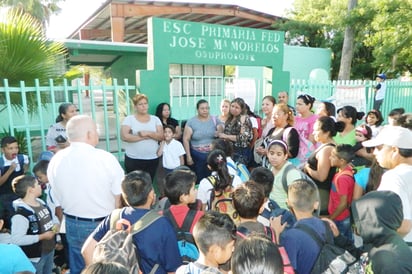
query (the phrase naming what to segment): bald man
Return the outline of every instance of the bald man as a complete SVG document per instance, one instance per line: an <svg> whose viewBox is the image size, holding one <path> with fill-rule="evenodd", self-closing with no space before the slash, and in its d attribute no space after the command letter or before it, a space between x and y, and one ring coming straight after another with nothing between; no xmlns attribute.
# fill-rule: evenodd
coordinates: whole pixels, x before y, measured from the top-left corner
<svg viewBox="0 0 412 274"><path fill-rule="evenodd" d="M78 115L69 120L66 129L68 138L70 142L70 146L58 152L51 160L47 172L52 189L56 197L60 202L63 209L66 223L66 235L69 247L70 272L76 274L80 273L84 267L84 261L81 254L81 248L84 242L101 221L115 209L120 206L121 183L124 177L124 172L117 159L111 153L95 148L99 141L96 123L87 115Z"/></svg>

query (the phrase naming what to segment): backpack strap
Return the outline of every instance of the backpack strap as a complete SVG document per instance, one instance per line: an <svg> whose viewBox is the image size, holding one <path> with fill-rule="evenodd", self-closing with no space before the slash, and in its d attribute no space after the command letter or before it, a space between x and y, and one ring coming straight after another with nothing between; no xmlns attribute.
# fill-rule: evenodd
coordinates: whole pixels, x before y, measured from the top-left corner
<svg viewBox="0 0 412 274"><path fill-rule="evenodd" d="M121 218L121 214L123 209L118 208L118 209L113 210L110 216L110 230L115 230L117 221L119 221Z"/></svg>
<svg viewBox="0 0 412 274"><path fill-rule="evenodd" d="M282 141L284 141L287 145L287 140L291 130L292 130L293 127L290 126L290 127L285 128L282 135Z"/></svg>
<svg viewBox="0 0 412 274"><path fill-rule="evenodd" d="M294 227L297 228L303 231L309 235L317 244L320 247L318 248L322 248L326 243L332 243L333 241L333 237L331 240L329 236L330 236L331 230L330 232L329 224L324 221L322 221L325 227L325 231L326 235L325 236L325 240L324 240L320 237L318 233L315 232L313 228L312 228L307 225L299 223ZM329 237L329 241L328 239Z"/></svg>
<svg viewBox="0 0 412 274"><path fill-rule="evenodd" d="M186 216L183 222L181 229L186 232L189 232L194 220L195 216L197 212L198 211L192 210L190 209L186 215Z"/></svg>
<svg viewBox="0 0 412 274"><path fill-rule="evenodd" d="M148 212L140 218L137 222L133 224L132 229L132 235L136 234L143 230L149 226L161 217L163 217L156 212L151 210Z"/></svg>
<svg viewBox="0 0 412 274"><path fill-rule="evenodd" d="M232 169L236 170L237 174L238 172L238 167L236 166L232 163L231 162L227 162L227 164L228 166L234 168Z"/></svg>
<svg viewBox="0 0 412 274"><path fill-rule="evenodd" d="M24 155L22 154L17 154L17 158L20 165L20 167L23 171L24 169Z"/></svg>
<svg viewBox="0 0 412 274"><path fill-rule="evenodd" d="M290 164L286 166L284 171L282 175L282 180L281 178L282 182L283 188L286 193L288 193L287 175L289 172L289 171L295 168L293 164Z"/></svg>
<svg viewBox="0 0 412 274"><path fill-rule="evenodd" d="M270 238L273 243L277 244L276 238L275 237L275 233L271 227L267 226L265 226L265 234Z"/></svg>
<svg viewBox="0 0 412 274"><path fill-rule="evenodd" d="M189 209L188 213L186 214L185 218L181 227L179 227L174 216L171 212L170 209L166 209L163 213L163 215L167 217L172 223L177 232L189 232L197 212L196 210Z"/></svg>

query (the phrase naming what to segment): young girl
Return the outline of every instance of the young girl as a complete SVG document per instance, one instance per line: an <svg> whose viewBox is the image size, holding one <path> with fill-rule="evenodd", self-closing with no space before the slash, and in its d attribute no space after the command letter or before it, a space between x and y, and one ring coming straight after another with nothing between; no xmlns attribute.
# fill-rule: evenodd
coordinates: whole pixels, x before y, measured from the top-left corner
<svg viewBox="0 0 412 274"><path fill-rule="evenodd" d="M269 143L267 155L271 170L274 175L274 181L272 190L269 197L273 200L278 203L281 208L288 209L286 202L287 197L287 193L284 188L282 180L284 176L284 172L288 170L285 176L288 186L297 179L301 179L302 177L300 171L293 167L292 163L288 162L288 146L284 141L280 140L275 140ZM292 168L288 168L288 166L292 166Z"/></svg>
<svg viewBox="0 0 412 274"><path fill-rule="evenodd" d="M211 191L219 192L229 191L236 186L242 183L241 181L237 180L235 181L233 176L230 175L228 169L226 159L226 155L223 151L219 149L215 149L208 154L207 161L207 165L209 169L212 173L212 175L202 179L200 182L198 190L198 197L196 197L202 201L202 210L206 210L209 203L211 195ZM214 186L211 181L211 176L215 181Z"/></svg>
<svg viewBox="0 0 412 274"><path fill-rule="evenodd" d="M366 117L365 120L367 126L369 126L372 132L372 138L375 138L378 134L379 132L382 128L381 124L383 123L383 118L381 112L378 110L372 110L368 112Z"/></svg>

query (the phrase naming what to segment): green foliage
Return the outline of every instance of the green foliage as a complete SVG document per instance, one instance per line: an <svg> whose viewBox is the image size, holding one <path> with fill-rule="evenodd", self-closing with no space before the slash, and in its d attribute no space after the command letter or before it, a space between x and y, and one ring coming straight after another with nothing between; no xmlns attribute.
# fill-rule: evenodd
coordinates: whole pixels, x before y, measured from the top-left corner
<svg viewBox="0 0 412 274"><path fill-rule="evenodd" d="M31 16L15 10L11 10L0 18L0 60L2 60L0 67L1 87L3 84L4 79L8 79L8 86L20 86L20 81L25 81L26 85L34 85L34 80L39 79L40 85L48 83L49 79L56 79L60 77L63 64L62 59L65 53L65 49L63 44L54 42L49 42L43 34L41 25ZM30 112L36 108L36 98L34 92L26 92L29 111ZM22 99L20 93L11 93L11 101L14 106L18 108L22 108ZM1 94L0 99L0 103L5 102L5 95ZM43 104L46 101L42 100Z"/></svg>
<svg viewBox="0 0 412 274"><path fill-rule="evenodd" d="M412 16L412 0L358 0L358 5L349 13L347 8L348 0L294 0L295 11L290 14L291 21L278 22L273 26L277 29L286 31L286 43L293 45L330 48L333 52L332 69L332 78L336 78L339 68L345 26L349 25L355 30L355 50L352 65L351 78L361 79L366 78L373 78L377 72L386 72L394 75L406 70L411 71L412 61L412 25L409 20Z"/></svg>

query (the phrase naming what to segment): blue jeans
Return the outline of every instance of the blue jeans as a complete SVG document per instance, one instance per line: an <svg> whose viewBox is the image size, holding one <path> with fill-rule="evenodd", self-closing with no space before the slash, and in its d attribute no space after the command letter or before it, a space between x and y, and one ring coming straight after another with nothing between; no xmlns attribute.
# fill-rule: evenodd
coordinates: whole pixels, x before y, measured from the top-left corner
<svg viewBox="0 0 412 274"><path fill-rule="evenodd" d="M208 153L206 152L200 152L193 149L190 149L191 156L194 163L193 169L196 174L197 178L197 180L196 184L199 184L200 180L210 175L211 173L207 166L207 161Z"/></svg>
<svg viewBox="0 0 412 274"><path fill-rule="evenodd" d="M349 217L345 219L340 221L334 220L335 223L340 233L341 234L352 241L353 243L353 238L350 219Z"/></svg>
<svg viewBox="0 0 412 274"><path fill-rule="evenodd" d="M69 244L69 254L70 274L79 274L85 268L85 263L81 254L81 249L84 243L88 237L94 230L100 222L82 221L66 217L65 222L66 220L66 237Z"/></svg>
<svg viewBox="0 0 412 274"><path fill-rule="evenodd" d="M33 263L33 264L36 269L36 273L48 274L52 274L52 271L54 267L54 250L50 252L42 255L40 261L36 263Z"/></svg>

